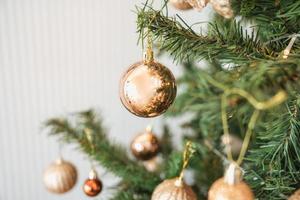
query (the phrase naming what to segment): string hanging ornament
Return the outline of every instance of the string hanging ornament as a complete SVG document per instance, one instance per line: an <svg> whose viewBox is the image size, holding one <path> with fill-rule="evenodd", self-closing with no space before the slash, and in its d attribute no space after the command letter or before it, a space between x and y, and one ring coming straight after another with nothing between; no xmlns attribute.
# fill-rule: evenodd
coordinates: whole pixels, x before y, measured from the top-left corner
<svg viewBox="0 0 300 200"><path fill-rule="evenodd" d="M237 160L235 162L231 149L231 147L228 143L226 149L227 158L230 163L228 168L225 173L224 177L221 178L214 182L209 191L208 196L208 200L216 200L220 199L225 200L254 200L254 195L247 183L244 182L242 178L242 172L240 167L247 151L248 146L250 142L253 130L258 119L261 111L271 108L280 104L286 100L287 96L286 92L280 91L270 99L268 101L262 102L257 101L254 97L247 92L243 90L236 88L231 89L225 89L224 93L221 99L221 107L222 123L224 132L224 136L229 137L230 135L229 130L229 126L227 121L227 117L226 108L228 103L227 100L228 96L236 94L241 96L247 99L250 104L254 107L254 111L250 119L243 143Z"/></svg>
<svg viewBox="0 0 300 200"><path fill-rule="evenodd" d="M160 184L156 187L152 195L151 200L197 200L197 197L192 188L185 183L183 179L184 175L184 171L187 167L190 160L195 151L190 141L189 140L186 144L185 149L183 153L183 164L181 172L179 176L179 177L174 178L165 180Z"/></svg>
<svg viewBox="0 0 300 200"><path fill-rule="evenodd" d="M173 102L176 96L176 91L177 91L175 78L171 71L166 67L160 63L154 60L153 52L152 47L152 40L151 33L152 32L148 31L147 36L147 49L144 60L138 62L131 65L121 78L120 83L119 92L121 101L127 110L137 116L146 118L159 116L160 115L167 111L167 110Z"/></svg>
<svg viewBox="0 0 300 200"><path fill-rule="evenodd" d="M94 165L93 164L92 160L90 158L91 168L91 169L89 173L89 176L85 181L82 187L82 188L84 192L87 196L94 197L98 195L102 190L103 186L102 182L98 177L97 172ZM92 150L92 154L96 153L95 152L95 147L93 141L92 130L88 129L85 129L84 131L86 135L86 137L91 146Z"/></svg>

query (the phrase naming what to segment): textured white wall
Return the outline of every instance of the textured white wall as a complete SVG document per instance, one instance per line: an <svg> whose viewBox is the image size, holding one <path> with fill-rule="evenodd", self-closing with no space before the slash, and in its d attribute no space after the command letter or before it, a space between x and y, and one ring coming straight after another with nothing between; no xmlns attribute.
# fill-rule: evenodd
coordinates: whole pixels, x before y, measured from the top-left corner
<svg viewBox="0 0 300 200"><path fill-rule="evenodd" d="M77 167L80 174L79 181L75 188L70 193L60 196L49 194L44 188L42 182L42 174L45 167L57 157L58 145L54 138L41 134L41 123L50 117L94 107L101 109L111 137L128 145L134 134L145 127L149 120L135 117L126 111L121 105L118 95L118 84L120 76L129 65L142 57L141 49L135 45L137 37L135 23L134 5L141 1L135 0L126 1L122 0L107 1L101 0L0 0L0 178L0 200L49 200L59 199L70 200L87 199L82 193L80 186L88 174L89 164L85 156L79 153L69 146L64 149L63 153L65 158L72 161ZM100 199L106 199L105 194L109 193L108 188L114 185L113 177L99 169L106 188ZM170 67L173 71L176 67Z"/></svg>

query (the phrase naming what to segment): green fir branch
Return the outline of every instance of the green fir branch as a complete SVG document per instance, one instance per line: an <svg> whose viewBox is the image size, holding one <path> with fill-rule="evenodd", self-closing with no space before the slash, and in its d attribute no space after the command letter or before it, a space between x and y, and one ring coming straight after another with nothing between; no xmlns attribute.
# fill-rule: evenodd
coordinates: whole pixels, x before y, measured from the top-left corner
<svg viewBox="0 0 300 200"><path fill-rule="evenodd" d="M127 184L134 188L137 187L140 193L146 193L150 194L155 186L160 182L160 178L155 174L149 172L138 164L137 162L130 159L127 154L125 149L122 145L112 142L108 139L102 126L102 121L92 109L88 111L82 112L75 114L75 125L72 125L71 120L63 118L56 118L48 120L45 124L51 135L58 135L64 141L68 143L77 143L81 150L87 154L93 159L99 162L104 167L111 172L122 179ZM90 129L92 136L92 144L85 132Z"/></svg>

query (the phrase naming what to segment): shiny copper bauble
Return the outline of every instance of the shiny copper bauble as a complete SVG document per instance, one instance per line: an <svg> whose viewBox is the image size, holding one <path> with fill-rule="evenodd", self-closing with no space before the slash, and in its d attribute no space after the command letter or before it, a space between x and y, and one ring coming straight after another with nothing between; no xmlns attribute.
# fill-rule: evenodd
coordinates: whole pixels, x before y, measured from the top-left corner
<svg viewBox="0 0 300 200"><path fill-rule="evenodd" d="M160 147L159 142L157 138L153 133L149 132L145 131L147 132L141 134L134 138L134 139L131 144L131 150L134 156L139 160L144 160L142 161L149 160L155 157L159 152Z"/></svg>
<svg viewBox="0 0 300 200"><path fill-rule="evenodd" d="M185 0L170 0L170 2L176 9L181 10L187 10L192 8L192 6Z"/></svg>
<svg viewBox="0 0 300 200"><path fill-rule="evenodd" d="M293 195L288 198L288 200L300 200L300 189L298 189Z"/></svg>
<svg viewBox="0 0 300 200"><path fill-rule="evenodd" d="M242 180L242 173L239 167L236 163L231 163L226 171L224 178L221 178L214 182L210 189L208 193L208 200L254 200L254 195L250 187L243 181Z"/></svg>
<svg viewBox="0 0 300 200"><path fill-rule="evenodd" d="M58 194L67 192L73 188L76 183L77 179L77 171L73 164L70 163L61 159L58 159L55 163L51 164L45 171L44 174L43 181L48 191L55 193L59 193Z"/></svg>
<svg viewBox="0 0 300 200"><path fill-rule="evenodd" d="M86 195L92 197L97 196L102 190L102 183L100 179L97 176L96 172L93 170L90 171L89 177L85 182L83 186L83 190Z"/></svg>
<svg viewBox="0 0 300 200"><path fill-rule="evenodd" d="M157 62L153 61L147 62L143 61L134 64L128 69L121 79L120 84L120 98L124 106L132 113L140 117L154 117L160 115L166 111L173 102L176 96L176 86L175 79L173 75L170 70L161 64Z"/></svg>
<svg viewBox="0 0 300 200"><path fill-rule="evenodd" d="M197 200L197 196L196 195L191 188L182 181L179 180L179 178L175 178L173 179L169 179L164 181L156 187L152 195L151 200Z"/></svg>

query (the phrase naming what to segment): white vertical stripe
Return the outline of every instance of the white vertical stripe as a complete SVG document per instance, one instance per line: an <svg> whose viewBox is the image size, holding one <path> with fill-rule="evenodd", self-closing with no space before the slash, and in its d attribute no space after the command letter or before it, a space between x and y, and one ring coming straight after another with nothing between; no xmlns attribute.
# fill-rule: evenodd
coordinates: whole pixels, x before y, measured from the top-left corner
<svg viewBox="0 0 300 200"><path fill-rule="evenodd" d="M66 147L63 152L66 159L72 161L77 167L79 171L79 181L74 190L64 196L59 196L48 193L42 185L42 175L44 168L57 157L58 145L55 139L41 134L41 122L51 117L92 107L101 108L106 126L109 127L109 136L128 145L133 135L145 127L149 120L137 118L126 111L121 105L118 95L118 82L121 75L128 66L141 58L141 48L136 46L136 38L135 15L132 11L135 4L144 0L132 0L128 1L120 0L109 1L99 0L0 0L0 178L0 200L79 200L89 199L81 192L81 185L88 175L89 165L85 156L74 150L73 146ZM103 179L105 187L112 185L114 181L111 177L106 175ZM187 15L194 15L199 19L198 14L191 12ZM105 200L106 189L101 196ZM103 172L100 167L98 172Z"/></svg>

